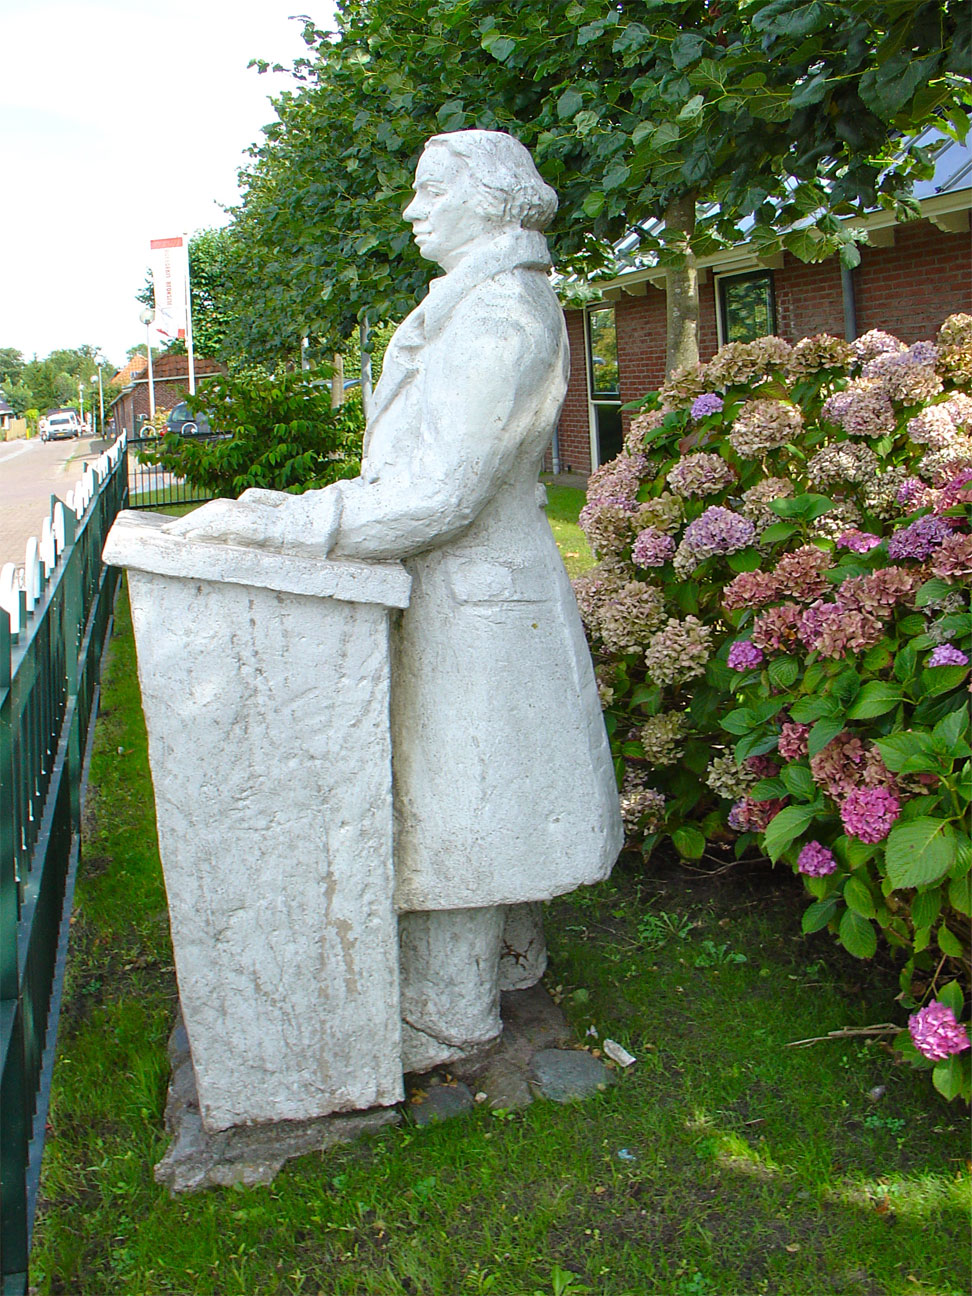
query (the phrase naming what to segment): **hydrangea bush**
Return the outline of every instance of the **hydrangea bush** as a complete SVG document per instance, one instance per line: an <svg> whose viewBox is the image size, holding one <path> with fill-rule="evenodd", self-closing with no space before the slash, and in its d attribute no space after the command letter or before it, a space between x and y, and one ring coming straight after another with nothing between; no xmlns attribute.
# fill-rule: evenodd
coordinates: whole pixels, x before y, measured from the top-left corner
<svg viewBox="0 0 972 1296"><path fill-rule="evenodd" d="M599 562L574 585L594 651L630 839L648 852L665 833L685 858L701 858L709 841L734 842L737 854L756 848L799 872L813 898L802 923L806 933L828 927L854 956L872 957L880 934L903 953L902 999L912 1018L897 1043L917 1062L934 1068L934 1083L947 1097L970 1093L968 1036L963 1024L970 938L970 900L969 589L972 572L972 316L951 316L934 342L905 343L876 330L851 343L822 334L791 345L776 337L727 345L706 365L676 373L632 421L621 456L592 474L581 522Z"/></svg>

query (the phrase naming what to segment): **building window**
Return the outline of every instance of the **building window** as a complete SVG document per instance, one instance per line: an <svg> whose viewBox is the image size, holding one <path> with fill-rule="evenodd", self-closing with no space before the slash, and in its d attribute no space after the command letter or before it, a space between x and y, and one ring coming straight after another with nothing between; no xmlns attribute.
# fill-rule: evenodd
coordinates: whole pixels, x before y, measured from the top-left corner
<svg viewBox="0 0 972 1296"><path fill-rule="evenodd" d="M614 306L596 306L587 312L587 359L592 465L594 469L620 454L623 441L617 339Z"/></svg>
<svg viewBox="0 0 972 1296"><path fill-rule="evenodd" d="M752 341L776 332L776 310L772 271L759 271L749 274L720 277L718 281L719 299L719 343Z"/></svg>
<svg viewBox="0 0 972 1296"><path fill-rule="evenodd" d="M616 326L613 305L590 310L587 315L590 391L592 400L620 398Z"/></svg>

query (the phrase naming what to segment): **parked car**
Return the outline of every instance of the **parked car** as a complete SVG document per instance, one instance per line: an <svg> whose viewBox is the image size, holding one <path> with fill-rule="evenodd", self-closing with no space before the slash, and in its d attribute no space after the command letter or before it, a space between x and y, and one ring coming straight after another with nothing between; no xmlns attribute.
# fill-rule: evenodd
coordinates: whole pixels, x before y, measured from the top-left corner
<svg viewBox="0 0 972 1296"><path fill-rule="evenodd" d="M81 435L84 429L77 412L73 410L58 410L48 413L40 422L40 435L42 440L71 439Z"/></svg>
<svg viewBox="0 0 972 1296"><path fill-rule="evenodd" d="M212 435L212 431L207 414L203 410L194 415L190 412L187 402L178 402L168 414L166 422L166 432L173 432L183 435Z"/></svg>

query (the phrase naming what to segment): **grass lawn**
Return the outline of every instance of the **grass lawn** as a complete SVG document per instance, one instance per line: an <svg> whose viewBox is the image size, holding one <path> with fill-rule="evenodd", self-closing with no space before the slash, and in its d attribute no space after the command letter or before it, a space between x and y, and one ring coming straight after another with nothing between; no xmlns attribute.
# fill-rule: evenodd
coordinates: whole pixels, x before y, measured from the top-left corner
<svg viewBox="0 0 972 1296"><path fill-rule="evenodd" d="M845 1038L793 1049L788 1042L895 1018L893 968L852 960L824 933L801 938L802 891L794 879L751 864L720 876L685 871L668 859L622 862L611 881L548 906L551 965L547 980L589 1048L610 1035L639 1059L604 1095L570 1107L539 1101L521 1113L476 1111L442 1126L394 1128L351 1145L289 1163L271 1187L214 1190L175 1200L153 1182L152 1169L168 1142L161 1122L168 1069L165 1052L176 996L127 603L121 599L98 722L32 1272L36 1293L63 1296L563 1296L962 1296L970 1290L966 1112L941 1100L925 1077L897 1065L879 1040Z"/></svg>
<svg viewBox="0 0 972 1296"><path fill-rule="evenodd" d="M577 519L586 497L584 490L560 485L546 484L548 502L546 513L569 574L572 578L594 565L594 559L584 535L577 523Z"/></svg>

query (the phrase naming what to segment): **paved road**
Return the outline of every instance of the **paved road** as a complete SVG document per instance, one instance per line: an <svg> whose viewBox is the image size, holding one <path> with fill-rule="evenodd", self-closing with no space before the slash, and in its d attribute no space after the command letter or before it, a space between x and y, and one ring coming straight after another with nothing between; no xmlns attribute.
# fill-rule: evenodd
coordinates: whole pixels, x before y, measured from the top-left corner
<svg viewBox="0 0 972 1296"><path fill-rule="evenodd" d="M97 459L106 445L98 438L84 437L76 440L45 442L35 439L0 443L0 566L9 561L22 566L27 539L32 535L40 536L43 519L49 515L51 493L63 501L68 491L73 490L82 473L85 463Z"/></svg>

